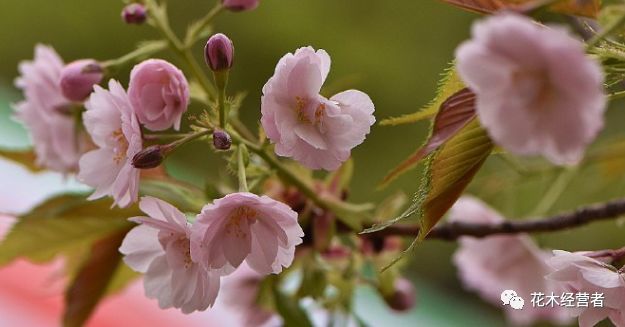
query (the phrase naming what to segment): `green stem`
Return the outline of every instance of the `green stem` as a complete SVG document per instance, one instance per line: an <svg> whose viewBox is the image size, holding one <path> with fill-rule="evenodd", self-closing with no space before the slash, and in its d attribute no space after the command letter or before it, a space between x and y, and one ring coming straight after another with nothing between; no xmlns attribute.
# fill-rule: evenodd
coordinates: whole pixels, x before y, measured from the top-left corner
<svg viewBox="0 0 625 327"><path fill-rule="evenodd" d="M617 19L612 22L612 23L602 30L591 39L588 41L587 46L589 48L593 48L597 46L603 39L609 36L615 32L625 24L625 13Z"/></svg>
<svg viewBox="0 0 625 327"><path fill-rule="evenodd" d="M167 145L170 151L180 146L192 141L209 134L213 132L212 131L208 129L206 129L201 131L193 133L187 135L181 139L175 141Z"/></svg>
<svg viewBox="0 0 625 327"><path fill-rule="evenodd" d="M249 191L247 183L245 162L244 158L245 144L240 144L238 150L238 172L239 188L239 192L247 192Z"/></svg>
<svg viewBox="0 0 625 327"><path fill-rule="evenodd" d="M203 17L190 27L185 38L185 44L188 49L197 41L200 36L201 31L208 26L217 15L221 13L224 9L223 5L222 5L221 1L217 1L216 5Z"/></svg>
<svg viewBox="0 0 625 327"><path fill-rule="evenodd" d="M147 43L143 46L141 46L131 52L124 55L118 58L105 61L101 63L102 67L106 69L108 68L120 66L124 65L129 62L133 62L143 57L146 57L158 52L162 51L168 47L168 43L164 41L161 40L157 41L152 41Z"/></svg>
<svg viewBox="0 0 625 327"><path fill-rule="evenodd" d="M234 131L230 133L233 140L241 144L245 144L249 150L257 155L266 162L269 167L275 170L284 181L294 186L317 205L323 208L328 209L329 206L327 202L322 199L317 192L304 182L294 173L272 156L264 149L253 143L243 138Z"/></svg>
<svg viewBox="0 0 625 327"><path fill-rule="evenodd" d="M542 199L534 210L531 216L539 216L544 214L551 210L553 206L561 196L570 184L576 175L579 167L574 167L570 168L564 168L557 177L556 179L547 191Z"/></svg>

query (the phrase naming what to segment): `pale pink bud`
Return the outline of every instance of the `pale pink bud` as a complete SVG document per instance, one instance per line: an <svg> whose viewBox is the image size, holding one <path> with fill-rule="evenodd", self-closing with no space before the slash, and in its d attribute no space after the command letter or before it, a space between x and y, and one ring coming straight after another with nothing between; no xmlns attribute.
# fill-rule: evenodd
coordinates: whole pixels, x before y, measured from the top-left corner
<svg viewBox="0 0 625 327"><path fill-rule="evenodd" d="M169 62L159 59L149 59L135 66L131 72L128 94L134 110L140 123L144 124L149 129L155 131L165 130L173 126L177 131L180 127L181 119L184 112L186 112L189 100L189 88L187 80L180 70Z"/></svg>
<svg viewBox="0 0 625 327"><path fill-rule="evenodd" d="M93 86L101 82L103 75L103 69L97 61L90 59L84 59L75 61L67 65L62 69L60 83L62 93L67 99L78 102L83 101L90 95L93 90Z"/></svg>
<svg viewBox="0 0 625 327"><path fill-rule="evenodd" d="M205 49L205 60L208 66L214 71L221 71L230 69L233 63L234 49L232 41L225 35L221 33L219 33L212 36L207 42Z"/></svg>
<svg viewBox="0 0 625 327"><path fill-rule="evenodd" d="M237 12L240 11L246 11L255 9L259 4L260 0L222 0L222 3L224 7L231 11Z"/></svg>
<svg viewBox="0 0 625 327"><path fill-rule="evenodd" d="M126 6L122 11L121 16L124 22L128 24L140 24L144 23L147 17L147 12L145 8L142 4L137 3L133 3Z"/></svg>

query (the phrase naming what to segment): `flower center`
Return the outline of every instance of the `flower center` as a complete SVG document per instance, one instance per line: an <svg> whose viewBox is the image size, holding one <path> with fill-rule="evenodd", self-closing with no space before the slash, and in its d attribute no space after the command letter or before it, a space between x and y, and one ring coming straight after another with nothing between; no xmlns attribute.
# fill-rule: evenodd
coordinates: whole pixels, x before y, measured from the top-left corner
<svg viewBox="0 0 625 327"><path fill-rule="evenodd" d="M177 245L182 255L185 269L189 269L194 263L192 259L191 260L190 248L190 244L189 239L185 236L181 236L178 240Z"/></svg>
<svg viewBox="0 0 625 327"><path fill-rule="evenodd" d="M233 210L228 218L228 221L225 226L225 231L226 235L232 236L243 239L247 237L247 229L242 228L242 224L248 226L256 220L258 215L257 211L249 207L245 206L241 206Z"/></svg>
<svg viewBox="0 0 625 327"><path fill-rule="evenodd" d="M113 150L114 155L113 160L116 164L120 164L121 161L126 158L126 156L129 145L123 133L121 127L112 132L111 136L115 143Z"/></svg>
<svg viewBox="0 0 625 327"><path fill-rule="evenodd" d="M323 118L325 114L326 104L320 103L316 106L310 106L309 101L296 95L295 100L296 105L295 109L299 122L307 124L323 125Z"/></svg>
<svg viewBox="0 0 625 327"><path fill-rule="evenodd" d="M524 99L527 99L528 110L538 110L548 103L551 100L553 92L546 73L537 71L516 71L513 76L514 84L522 95Z"/></svg>

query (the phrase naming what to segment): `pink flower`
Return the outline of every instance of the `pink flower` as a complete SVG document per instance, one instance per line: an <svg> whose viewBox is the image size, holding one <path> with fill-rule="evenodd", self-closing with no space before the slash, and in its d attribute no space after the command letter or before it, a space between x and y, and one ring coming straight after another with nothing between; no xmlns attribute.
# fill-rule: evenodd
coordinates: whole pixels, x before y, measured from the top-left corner
<svg viewBox="0 0 625 327"><path fill-rule="evenodd" d="M243 263L232 275L230 275L226 278L222 286L224 304L241 313L243 320L243 325L248 327L269 326L283 326L282 320L279 315L262 307L258 302L259 298L259 293L263 276L259 274Z"/></svg>
<svg viewBox="0 0 625 327"><path fill-rule="evenodd" d="M334 170L350 157L351 149L363 142L375 120L373 115L374 106L369 96L360 91L350 90L335 95L328 100L319 94L321 87L329 72L331 59L324 50L316 51L310 47L298 49L294 54L289 53L280 59L274 74L264 86L261 107L262 115L261 122L269 139L276 144L275 150L278 155L292 158L312 169Z"/></svg>
<svg viewBox="0 0 625 327"><path fill-rule="evenodd" d="M294 257L295 246L302 242L303 232L297 221L297 213L287 206L266 196L258 196L251 193L242 192L230 194L205 206L202 211L197 217L192 237L193 241L191 253L194 261L201 262L211 269L221 270L222 274L229 274L244 261L253 269L262 274L278 273L282 271L282 267L290 266Z"/></svg>
<svg viewBox="0 0 625 327"><path fill-rule="evenodd" d="M30 133L37 158L37 164L48 169L64 173L73 172L78 168L78 160L88 144L85 136L76 126L74 118L70 111L70 101L63 96L60 87L61 70L63 69L63 62L56 52L50 47L38 44L35 48L35 60L21 62L19 66L20 75L14 84L24 92L25 100L15 104L16 118L24 124Z"/></svg>
<svg viewBox="0 0 625 327"><path fill-rule="evenodd" d="M252 10L256 8L259 4L260 0L222 0L222 2L223 6L229 10L234 11L243 11Z"/></svg>
<svg viewBox="0 0 625 327"><path fill-rule="evenodd" d="M548 260L548 264L555 270L546 277L558 283L569 292L578 293L587 293L590 298L588 307L576 307L571 309L572 313L579 318L579 326L584 327L593 326L606 318L610 319L617 327L625 327L625 274L619 272L612 266L581 254L558 250L553 250L554 256ZM592 303L592 298L595 293L603 294L601 307L595 307L599 303Z"/></svg>
<svg viewBox="0 0 625 327"><path fill-rule="evenodd" d="M146 297L158 299L160 308L176 307L186 314L196 311L202 311L213 305L218 294L220 285L220 277L204 268L190 258L190 238L192 226L188 223L184 214L171 205L161 200L150 197L143 197L140 202L140 209L150 217L135 217L130 220L143 224L128 232L119 250L125 255L124 260L132 269L138 272L145 273L144 284Z"/></svg>
<svg viewBox="0 0 625 327"><path fill-rule="evenodd" d="M493 140L510 152L521 155L542 155L555 164L574 164L580 161L588 144L592 142L602 128L606 98L603 91L603 75L599 64L585 55L584 45L562 29L541 26L524 17L512 14L501 14L486 19L474 25L472 32L473 38L460 46L456 51L457 69L463 80L477 95L477 113L481 123L486 128Z"/></svg>
<svg viewBox="0 0 625 327"><path fill-rule="evenodd" d="M532 240L524 234L510 236L506 235L498 236L492 236L481 239L469 237L460 237L459 242L459 247L453 257L453 261L459 271L459 277L466 287L479 293L483 299L498 307L502 307L501 294L504 290L513 290L529 304L532 292L536 292L561 294L561 289L554 283L543 277L553 271L545 262L549 257L549 253L538 248ZM463 197L451 208L449 220L476 223L497 223L504 220L500 215L478 200L470 197ZM551 307L534 307L527 305L521 310L514 310L508 304L504 309L508 318L516 324L527 325L539 320L549 320L555 323L563 324L569 322L569 316L564 308L559 306Z"/></svg>
<svg viewBox="0 0 625 327"><path fill-rule="evenodd" d="M132 69L128 91L128 95L140 123L145 125L149 130L158 131L168 129L173 125L176 130L179 130L181 121L182 114L186 112L189 100L189 88L187 80L181 71L173 65L166 61L158 59L149 59L137 65Z"/></svg>
<svg viewBox="0 0 625 327"><path fill-rule="evenodd" d="M109 84L109 91L97 86L85 105L87 109L83 116L85 126L93 141L99 148L85 154L80 160L80 170L77 178L82 182L95 188L95 192L88 199L94 199L109 195L113 197L117 205L121 207L125 207L138 200L139 170L132 166L132 157L142 149L142 139L141 130L125 91L119 82L110 79Z"/></svg>

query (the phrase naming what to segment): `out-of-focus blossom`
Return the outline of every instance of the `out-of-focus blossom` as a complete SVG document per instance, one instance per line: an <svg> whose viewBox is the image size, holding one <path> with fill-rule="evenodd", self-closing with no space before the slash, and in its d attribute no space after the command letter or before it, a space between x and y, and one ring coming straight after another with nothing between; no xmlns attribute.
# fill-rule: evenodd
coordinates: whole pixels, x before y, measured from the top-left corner
<svg viewBox="0 0 625 327"><path fill-rule="evenodd" d="M394 310L402 312L407 311L413 308L416 302L416 292L414 286L411 281L400 277L395 280L395 291L390 295L384 298L385 302Z"/></svg>
<svg viewBox="0 0 625 327"><path fill-rule="evenodd" d="M542 155L555 164L574 164L580 161L588 144L592 142L604 125L603 115L606 101L603 89L603 73L598 63L586 56L584 45L558 26L552 28L541 26L522 16L507 13L490 17L473 25L472 39L462 44L456 51L457 69L463 80L477 95L477 114L481 122L495 142L511 152L522 155Z"/></svg>
<svg viewBox="0 0 625 327"><path fill-rule="evenodd" d="M204 52L206 64L215 72L227 70L231 68L233 64L234 52L234 47L232 42L226 35L219 33L210 37L205 46Z"/></svg>
<svg viewBox="0 0 625 327"><path fill-rule="evenodd" d="M263 276L250 268L246 264L242 264L232 275L230 275L224 280L222 289L226 292L223 293L223 304L241 313L244 326L249 327L257 327L262 326L266 327L273 326L283 326L282 320L279 315L264 308L258 302L258 297Z"/></svg>
<svg viewBox="0 0 625 327"><path fill-rule="evenodd" d="M312 169L334 170L350 157L351 149L363 142L375 120L373 103L367 94L356 90L350 90L339 93L328 99L318 94L330 70L330 56L323 50L315 51L312 47L299 48L294 54L289 53L282 57L276 67L274 74L264 86L261 107L262 114L261 123L269 139L276 144L275 150L278 155L292 158Z"/></svg>
<svg viewBox="0 0 625 327"><path fill-rule="evenodd" d="M22 61L19 66L20 75L16 80L15 85L23 91L25 100L15 104L16 118L24 124L29 131L37 157L36 163L40 166L59 172L65 173L74 172L78 167L78 160L87 147L88 142L85 136L76 125L72 112L70 101L63 96L60 85L61 72L64 66L63 61L55 51L50 47L38 44L35 48L35 57L33 61Z"/></svg>
<svg viewBox="0 0 625 327"><path fill-rule="evenodd" d="M570 309L573 315L579 317L579 326L584 327L591 327L608 317L616 327L625 327L625 273L619 273L615 267L579 253L571 253L566 251L556 250L552 252L554 256L548 260L548 263L555 271L546 276L568 291L576 294L585 293L589 296L588 307L582 307L578 306ZM595 294L601 294L600 305L597 301Z"/></svg>
<svg viewBox="0 0 625 327"><path fill-rule="evenodd" d="M93 86L101 82L103 76L103 72L102 68L98 62L92 59L82 59L70 63L63 68L61 72L60 83L62 93L69 100L80 102L85 100L90 95L93 90Z"/></svg>
<svg viewBox="0 0 625 327"><path fill-rule="evenodd" d="M198 216L194 227L191 253L194 261L203 263L210 269L220 270L222 274L228 274L241 265L244 260L253 269L261 274L280 273L284 267L290 266L294 258L295 246L302 242L303 231L297 220L297 213L287 206L266 196L260 196L245 192L230 194L205 206Z"/></svg>
<svg viewBox="0 0 625 327"><path fill-rule="evenodd" d="M135 66L131 72L130 81L128 91L128 96L140 123L144 125L149 129L155 131L165 130L173 126L175 130L179 130L183 113L186 112L189 100L189 85L182 71L170 63L160 59L148 59Z"/></svg>
<svg viewBox="0 0 625 327"><path fill-rule="evenodd" d="M147 18L147 11L144 5L137 3L131 3L123 8L121 15L123 21L128 24L135 24L139 25L144 23Z"/></svg>
<svg viewBox="0 0 625 327"><path fill-rule="evenodd" d="M85 154L80 160L80 170L77 178L84 183L95 188L95 192L88 199L96 199L108 195L112 196L118 206L125 207L137 201L140 172L132 164L132 159L142 148L142 139L141 130L133 111L127 95L121 84L114 80L109 80L109 91L96 85L94 92L84 105L88 109L84 114L84 124L93 141L99 148Z"/></svg>
<svg viewBox="0 0 625 327"><path fill-rule="evenodd" d="M259 4L260 0L222 0L222 2L223 6L229 10L237 12L240 11L252 10L256 8Z"/></svg>
<svg viewBox="0 0 625 327"><path fill-rule="evenodd" d="M176 208L161 200L150 197L143 197L140 203L140 208L149 217L135 217L130 220L143 224L129 231L120 248L120 252L125 255L124 261L134 270L145 274L144 281L146 296L157 299L161 308L175 307L188 314L194 311L202 311L213 305L218 294L220 283L220 276L207 270L191 258L190 248L191 225L187 221L185 215Z"/></svg>
<svg viewBox="0 0 625 327"><path fill-rule="evenodd" d="M459 271L459 276L461 280L468 289L476 291L485 300L496 306L501 307L501 293L505 290L515 290L518 296L528 301L532 298L531 293L536 292L562 294L562 289L556 284L543 277L553 271L545 262L549 257L549 253L538 248L528 235L520 234L518 235L501 235L491 236L481 239L466 236L459 239L459 248L453 256L453 261ZM461 197L451 209L449 220L473 223L497 223L504 220L500 215L478 200L470 197ZM569 322L570 318L564 307L534 307L527 305L521 310L515 310L507 305L505 311L509 319L516 324L527 325L540 320L547 320L561 324Z"/></svg>

